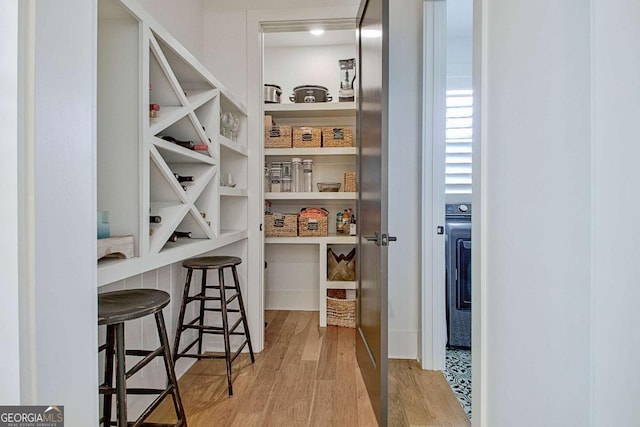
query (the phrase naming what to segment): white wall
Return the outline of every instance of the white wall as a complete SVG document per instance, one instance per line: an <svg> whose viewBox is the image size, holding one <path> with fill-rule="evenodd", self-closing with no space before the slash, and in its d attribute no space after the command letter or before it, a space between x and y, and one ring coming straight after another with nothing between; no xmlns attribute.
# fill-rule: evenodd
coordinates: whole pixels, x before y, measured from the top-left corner
<svg viewBox="0 0 640 427"><path fill-rule="evenodd" d="M595 200L591 199L590 94L590 4L582 0L554 1L483 0L484 74L483 90L482 189L474 177L474 202L481 201L482 224L474 215L474 230L481 226L483 270L481 289L484 304L483 371L484 426L589 426L591 346L590 337L591 307L590 284L592 252L590 211ZM607 223L609 233L616 223ZM608 421L600 425L617 425Z"/></svg>
<svg viewBox="0 0 640 427"><path fill-rule="evenodd" d="M640 299L638 280L640 276L640 249L636 241L640 233L640 223L634 218L639 206L637 194L640 175L636 160L640 157L640 130L637 125L640 108L640 79L640 50L629 47L629 41L640 39L640 4L634 0L620 0L614 1L592 0L592 84L592 131L592 273L592 383L593 389L592 426L640 425L640 406L636 403L640 392L640 335L635 331L640 322L640 311L637 304Z"/></svg>
<svg viewBox="0 0 640 427"><path fill-rule="evenodd" d="M254 43L254 40L247 40L247 11L259 11L277 9L282 9L287 12L309 8L340 7L351 8L355 18L359 4L359 0L324 0L320 3L316 0L271 0L266 2L262 0L242 0L238 1L218 0L206 1L204 8L204 24L205 50L203 64L246 104L248 103L247 43Z"/></svg>
<svg viewBox="0 0 640 427"><path fill-rule="evenodd" d="M266 59L263 74L265 83L279 85L283 90L281 103L290 103L289 97L292 95L294 87L307 84L324 86L329 90L329 94L333 97L333 102L338 102L340 77L339 59L356 58L355 36L351 45L320 46L310 47L273 47L265 48L264 55ZM268 44L268 34L265 34L265 44ZM296 37L294 32L291 37Z"/></svg>
<svg viewBox="0 0 640 427"><path fill-rule="evenodd" d="M247 20L245 11L216 12L211 10L211 6L205 9L204 20L205 24L204 33L204 53L202 62L225 86L237 96L240 101L247 105Z"/></svg>
<svg viewBox="0 0 640 427"><path fill-rule="evenodd" d="M96 61L97 7L96 0L62 0L54 2L37 0L35 19L35 195L35 286L32 304L35 360L31 372L35 379L32 392L33 401L22 402L29 404L60 404L65 406L67 425L95 425L97 418L97 366L95 234L96 230L95 149Z"/></svg>
<svg viewBox="0 0 640 427"><path fill-rule="evenodd" d="M19 405L20 397L19 311L18 306L19 291L18 272L19 253L18 238L18 184L18 141L18 1L2 1L0 5L0 24L4 35L0 41L0 129L3 129L4 140L0 147L0 168L4 176L4 183L0 188L0 200L3 200L3 207L0 211L0 233L3 237L0 244L0 283L3 291L0 300L0 340L3 344L4 350L0 355L0 375L3 379L3 387L0 387L0 405Z"/></svg>
<svg viewBox="0 0 640 427"><path fill-rule="evenodd" d="M203 63L204 43L204 27L203 14L204 0L198 0L178 1L172 0L137 0L161 25L170 31L173 36L199 60Z"/></svg>

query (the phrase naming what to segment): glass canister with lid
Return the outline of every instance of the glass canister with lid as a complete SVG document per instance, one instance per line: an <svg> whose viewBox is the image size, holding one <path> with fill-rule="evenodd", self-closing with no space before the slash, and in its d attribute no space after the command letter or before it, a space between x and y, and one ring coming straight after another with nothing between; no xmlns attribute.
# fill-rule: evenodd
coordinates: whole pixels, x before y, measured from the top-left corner
<svg viewBox="0 0 640 427"><path fill-rule="evenodd" d="M303 192L303 177L302 160L299 158L292 158L291 163L292 192Z"/></svg>
<svg viewBox="0 0 640 427"><path fill-rule="evenodd" d="M270 175L271 177L271 192L281 192L281 185L282 173L281 162L272 162L271 165Z"/></svg>
<svg viewBox="0 0 640 427"><path fill-rule="evenodd" d="M306 159L302 161L303 165L303 192L313 192L312 183L313 161L314 160Z"/></svg>

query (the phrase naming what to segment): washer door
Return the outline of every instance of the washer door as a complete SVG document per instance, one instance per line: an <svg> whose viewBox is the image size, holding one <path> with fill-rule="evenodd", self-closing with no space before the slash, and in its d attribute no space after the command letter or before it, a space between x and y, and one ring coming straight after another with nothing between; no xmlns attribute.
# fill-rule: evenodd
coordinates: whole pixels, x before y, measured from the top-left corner
<svg viewBox="0 0 640 427"><path fill-rule="evenodd" d="M471 271L471 239L459 238L456 241L456 282L455 286L456 294L456 308L459 310L471 310L471 280L472 276Z"/></svg>

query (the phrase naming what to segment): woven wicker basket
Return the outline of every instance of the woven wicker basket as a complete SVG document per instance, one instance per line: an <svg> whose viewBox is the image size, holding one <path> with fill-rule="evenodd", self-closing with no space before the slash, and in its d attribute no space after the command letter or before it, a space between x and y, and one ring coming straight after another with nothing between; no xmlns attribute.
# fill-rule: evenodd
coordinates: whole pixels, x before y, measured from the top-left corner
<svg viewBox="0 0 640 427"><path fill-rule="evenodd" d="M354 248L347 254L339 254L334 253L333 249L329 248L327 251L327 280L332 281L352 281L356 280L356 249Z"/></svg>
<svg viewBox="0 0 640 427"><path fill-rule="evenodd" d="M293 148L308 148L321 147L322 136L322 132L320 128L304 127L294 127L293 130Z"/></svg>
<svg viewBox="0 0 640 427"><path fill-rule="evenodd" d="M355 192L357 191L356 184L356 172L347 172L345 173L344 174L344 192Z"/></svg>
<svg viewBox="0 0 640 427"><path fill-rule="evenodd" d="M339 326L343 327L352 328L356 328L356 318L355 314L356 308L356 299L339 299L327 297L327 325Z"/></svg>
<svg viewBox="0 0 640 427"><path fill-rule="evenodd" d="M353 133L351 128L347 127L338 127L334 128L328 127L322 127L322 147L353 147Z"/></svg>
<svg viewBox="0 0 640 427"><path fill-rule="evenodd" d="M265 214L264 225L265 223L265 235L268 237L297 237L298 226L297 221L298 217L297 214L282 214L276 213L274 214Z"/></svg>
<svg viewBox="0 0 640 427"><path fill-rule="evenodd" d="M292 148L292 126L265 126L264 139L265 148Z"/></svg>
<svg viewBox="0 0 640 427"><path fill-rule="evenodd" d="M298 235L301 237L324 237L328 236L328 221L326 217L312 218L308 218L300 217L298 221Z"/></svg>

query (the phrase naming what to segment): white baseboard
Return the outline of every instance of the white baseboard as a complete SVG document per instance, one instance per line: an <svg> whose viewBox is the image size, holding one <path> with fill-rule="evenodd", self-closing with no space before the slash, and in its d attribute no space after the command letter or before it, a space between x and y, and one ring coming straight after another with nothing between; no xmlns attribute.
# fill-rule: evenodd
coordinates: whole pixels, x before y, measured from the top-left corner
<svg viewBox="0 0 640 427"><path fill-rule="evenodd" d="M282 310L305 311L315 311L319 310L319 291L265 291L265 310Z"/></svg>
<svg viewBox="0 0 640 427"><path fill-rule="evenodd" d="M409 359L418 360L418 331L406 331L388 330L388 357L391 359Z"/></svg>

